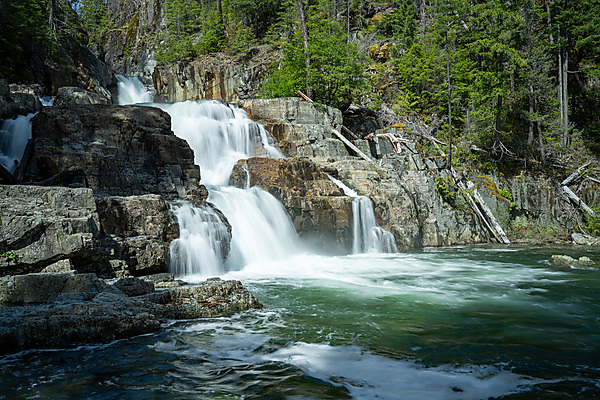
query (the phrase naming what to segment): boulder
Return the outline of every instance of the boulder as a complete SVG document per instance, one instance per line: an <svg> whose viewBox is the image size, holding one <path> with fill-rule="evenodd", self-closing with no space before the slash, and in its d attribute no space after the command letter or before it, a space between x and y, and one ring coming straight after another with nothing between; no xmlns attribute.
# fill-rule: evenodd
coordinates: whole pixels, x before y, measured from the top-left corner
<svg viewBox="0 0 600 400"><path fill-rule="evenodd" d="M29 160L24 160L19 174L33 181L40 181L51 177L74 166L81 168L84 177L77 184L93 188L98 196L125 196L151 193L160 194L167 199L182 198L201 200L207 196L206 189L199 185L200 171L194 163L193 152L187 143L173 134L170 125L170 116L164 111L150 107L126 106L80 105L67 107L45 107L33 121L31 153Z"/></svg>
<svg viewBox="0 0 600 400"><path fill-rule="evenodd" d="M600 245L600 238L582 234L578 233L573 233L572 235L573 243L578 245L591 246L596 246Z"/></svg>
<svg viewBox="0 0 600 400"><path fill-rule="evenodd" d="M39 271L54 262L68 258L76 265L88 262L94 248L100 236L100 224L92 189L55 188L32 186L18 186L0 186L0 252L9 256L0 257L0 275Z"/></svg>
<svg viewBox="0 0 600 400"><path fill-rule="evenodd" d="M108 91L105 95L87 91L78 87L66 86L58 89L58 91L54 105L54 106L71 105L80 104L78 105L102 104L106 105L111 103L111 97Z"/></svg>
<svg viewBox="0 0 600 400"><path fill-rule="evenodd" d="M26 86L9 85L7 79L0 79L0 120L15 118L19 115L24 115L38 111L42 108L41 104L34 89L30 86L24 87Z"/></svg>
<svg viewBox="0 0 600 400"><path fill-rule="evenodd" d="M114 286L130 297L137 296L154 292L155 288L153 283L147 280L142 279L134 277L127 277L117 280L114 284Z"/></svg>
<svg viewBox="0 0 600 400"><path fill-rule="evenodd" d="M260 303L239 281L225 281L215 278L198 285L181 286L154 292L154 284L138 278L128 278L119 280L112 286L91 274L35 274L0 278L0 354L10 353L32 348L62 348L88 343L101 343L156 331L169 321L181 318L219 317L254 308L262 308Z"/></svg>
<svg viewBox="0 0 600 400"><path fill-rule="evenodd" d="M594 266L595 262L588 257L583 256L578 259L576 259L566 255L553 255L551 259L552 263L557 266L564 267L579 267Z"/></svg>

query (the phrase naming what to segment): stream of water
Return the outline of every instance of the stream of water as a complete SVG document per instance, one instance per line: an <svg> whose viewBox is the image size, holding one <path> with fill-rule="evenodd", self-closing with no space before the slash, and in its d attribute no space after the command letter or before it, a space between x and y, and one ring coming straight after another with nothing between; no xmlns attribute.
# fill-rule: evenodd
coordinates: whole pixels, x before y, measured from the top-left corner
<svg viewBox="0 0 600 400"><path fill-rule="evenodd" d="M327 257L303 255L269 263L259 263L222 275L226 279L240 279L265 304L265 309L245 312L232 317L174 323L157 333L104 345L65 350L30 351L1 358L0 398L70 399L75 398L102 399L398 399L592 399L600 397L600 273L597 268L560 269L548 261L556 253L600 259L600 252L581 248L531 248L476 246L426 250L416 253Z"/></svg>
<svg viewBox="0 0 600 400"><path fill-rule="evenodd" d="M233 238L231 254L226 264L221 263L218 244L225 233L210 208L194 207L184 202L172 205L180 222L181 238L172 245L179 258L176 273L191 282L201 281L209 274L242 281L266 307L225 318L173 322L159 332L108 344L64 350L32 350L0 358L0 399L373 399L592 399L600 397L600 268L557 268L550 263L551 254L584 255L600 262L600 250L578 247L471 246L425 250L411 253L369 253L335 257L305 254L298 250L295 234L282 206L269 194L258 188L237 189L225 186L222 169L230 171L235 159L224 151L216 162L228 161L210 173L202 167L203 154L195 154L210 192L209 200L226 215L232 226ZM219 103L206 106L195 102L176 107L214 109L224 114L207 122L191 114L183 128L172 128L180 137L190 133L189 142L199 139L193 130L206 125L219 131L220 144L231 140L227 131L243 123L237 111ZM258 150L268 155L270 144L258 128L248 127L254 138L235 150L245 158Z"/></svg>

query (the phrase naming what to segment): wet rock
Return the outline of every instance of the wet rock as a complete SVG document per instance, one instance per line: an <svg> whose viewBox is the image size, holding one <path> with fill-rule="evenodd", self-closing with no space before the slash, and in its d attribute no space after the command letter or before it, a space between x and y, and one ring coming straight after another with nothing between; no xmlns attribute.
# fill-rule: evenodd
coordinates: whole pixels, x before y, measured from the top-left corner
<svg viewBox="0 0 600 400"><path fill-rule="evenodd" d="M586 235L578 233L573 233L572 235L573 243L578 245L591 246L596 246L600 245L600 238L596 238L589 235Z"/></svg>
<svg viewBox="0 0 600 400"><path fill-rule="evenodd" d="M583 256L578 259L576 259L566 255L553 255L551 259L552 263L557 266L564 267L570 267L572 266L577 267L581 267L592 266L596 263L588 257Z"/></svg>
<svg viewBox="0 0 600 400"><path fill-rule="evenodd" d="M31 86L9 85L6 79L0 79L0 120L15 118L19 115L24 115L38 111L42 108L42 106L35 92L35 88ZM35 87L39 87L39 85L35 85Z"/></svg>
<svg viewBox="0 0 600 400"><path fill-rule="evenodd" d="M262 306L256 299L240 282L211 279L199 285L189 285L153 292L153 284L138 278L121 279L114 285L109 285L92 274L36 274L0 278L0 354L15 352L30 348L55 348L68 347L85 343L100 343L156 331L167 321L179 318L219 317Z"/></svg>
<svg viewBox="0 0 600 400"><path fill-rule="evenodd" d="M116 287L124 293L131 297L151 293L155 290L154 284L146 280L134 277L125 277L127 278L122 278L115 282L114 285Z"/></svg>
<svg viewBox="0 0 600 400"><path fill-rule="evenodd" d="M201 200L207 196L206 189L199 185L200 172L194 161L193 152L185 141L175 136L171 131L169 115L161 110L150 107L124 106L81 105L68 107L45 107L34 120L32 129L33 141L29 162L22 169L23 175L34 181L46 179L74 166L82 168L84 178L74 184L93 188L97 195L110 196L125 196L151 193L160 194L167 199L182 198Z"/></svg>
<svg viewBox="0 0 600 400"><path fill-rule="evenodd" d="M78 87L67 86L69 87L59 87L54 106L74 105L78 104L81 105L102 104L106 105L111 103L111 96L108 92L104 95L97 93L87 91Z"/></svg>

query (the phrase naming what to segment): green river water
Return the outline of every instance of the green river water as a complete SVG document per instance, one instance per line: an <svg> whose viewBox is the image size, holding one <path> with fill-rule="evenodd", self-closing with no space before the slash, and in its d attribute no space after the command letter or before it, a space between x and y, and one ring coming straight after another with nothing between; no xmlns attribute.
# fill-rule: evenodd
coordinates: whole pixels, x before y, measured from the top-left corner
<svg viewBox="0 0 600 400"><path fill-rule="evenodd" d="M581 247L551 248L469 246L400 254L329 257L304 255L273 263L249 265L240 271L226 273L224 279L240 279L266 307L227 318L176 322L157 333L107 344L66 350L29 351L0 358L0 399L433 399L591 399L600 397L600 268L557 268L550 263L551 254L585 255L600 262L600 251Z"/></svg>

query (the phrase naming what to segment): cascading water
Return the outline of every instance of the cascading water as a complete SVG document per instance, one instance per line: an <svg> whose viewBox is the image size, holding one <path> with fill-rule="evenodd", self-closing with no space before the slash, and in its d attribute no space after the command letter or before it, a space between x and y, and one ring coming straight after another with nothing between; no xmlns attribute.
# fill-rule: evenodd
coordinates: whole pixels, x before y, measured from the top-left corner
<svg viewBox="0 0 600 400"><path fill-rule="evenodd" d="M121 75L116 75L118 82L118 100L120 105L149 103L153 101L153 95L139 79L138 77L125 77Z"/></svg>
<svg viewBox="0 0 600 400"><path fill-rule="evenodd" d="M195 275L201 277L221 275L228 270L235 270L252 263L276 260L297 252L297 235L286 211L276 198L258 187L239 189L227 186L232 169L238 160L258 156L278 158L283 157L263 127L249 119L244 111L216 101L188 101L171 104L151 104L171 114L173 133L186 140L194 151L196 164L200 166L202 178L201 182L209 189L209 200L219 208L232 226L232 236L230 255L225 266L222 261L222 242L219 238L225 228L217 223L219 219L209 207L200 209L189 204L174 206L174 212L178 219L181 231L180 237L171 243L171 262L173 272L180 276ZM141 103L143 96L135 93L146 90L137 78L119 77L119 104ZM121 89L126 90L122 96Z"/></svg>
<svg viewBox="0 0 600 400"><path fill-rule="evenodd" d="M209 188L209 199L225 216L232 227L232 239L230 255L226 264L221 267L220 274L230 270L239 269L248 264L279 259L297 251L296 246L297 236L286 210L271 194L257 187L241 189L226 186L233 167L238 160L255 156L282 157L281 153L276 149L264 128L250 120L243 110L237 109L216 101L188 101L174 104L155 104L171 115L173 132L178 136L186 140L194 151L196 163L200 166L202 178L200 182ZM201 260L190 259L187 271L194 275L207 276L207 272L199 268Z"/></svg>
<svg viewBox="0 0 600 400"><path fill-rule="evenodd" d="M9 119L4 121L0 129L0 163L12 174L22 159L28 140L32 138L31 127L31 120L36 114L29 114L26 116L19 116L15 119Z"/></svg>
<svg viewBox="0 0 600 400"><path fill-rule="evenodd" d="M352 206L353 212L353 254L370 253L393 253L397 252L397 247L393 235L388 231L380 227L377 222L374 211L372 202L367 196L360 196L353 190L346 186L343 182L328 175L331 181L341 188L347 196L354 198Z"/></svg>
<svg viewBox="0 0 600 400"><path fill-rule="evenodd" d="M182 202L172 205L172 210L178 220L180 231L180 237L172 242L170 250L171 257L170 264L172 272L179 276L185 276L195 274L199 274L205 277L220 275L223 273L223 255L227 250L229 233L227 228L222 222L213 209L208 206L194 206L187 202Z"/></svg>

